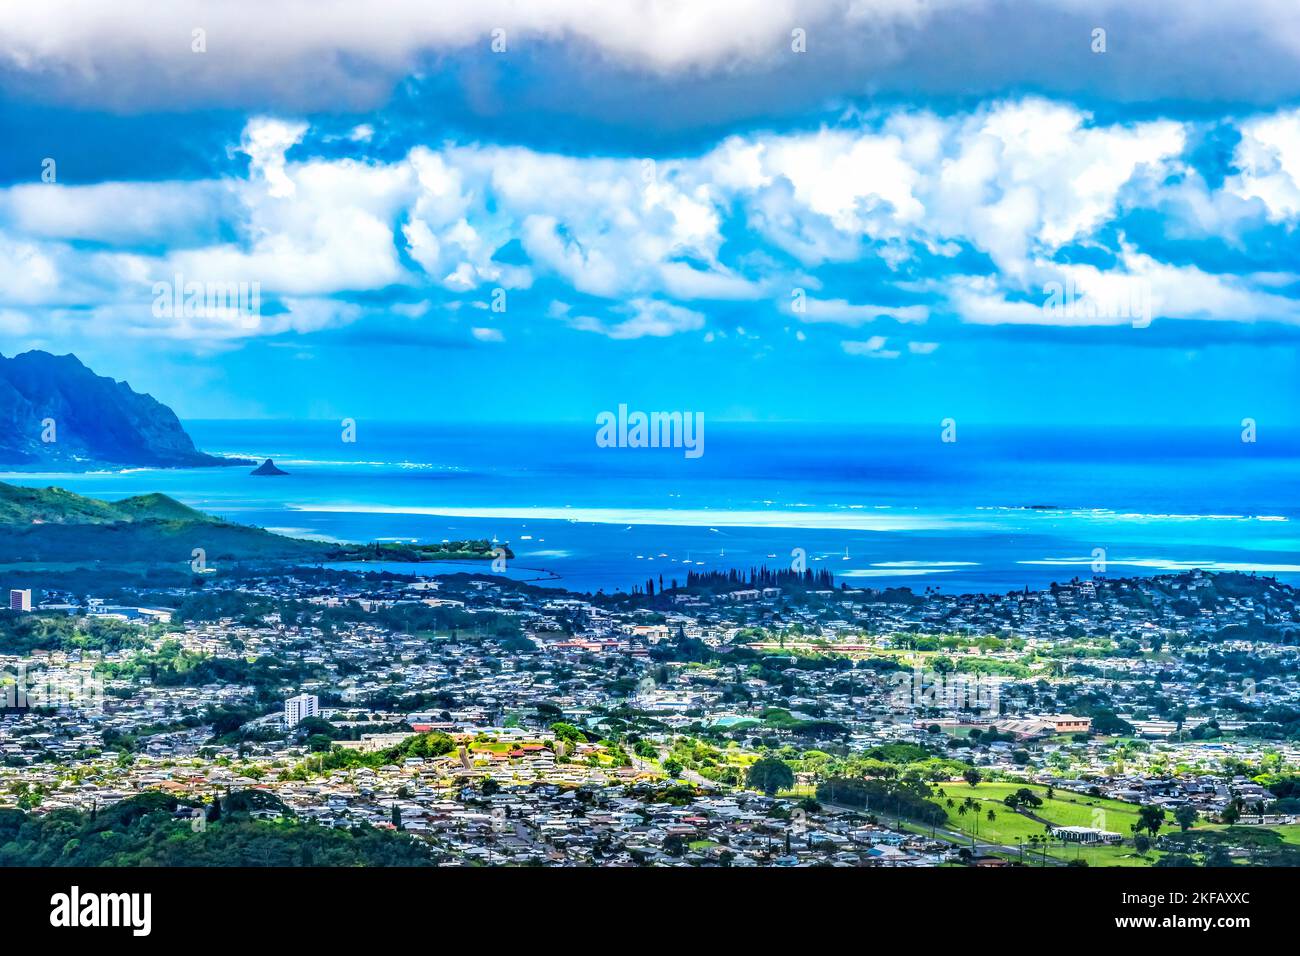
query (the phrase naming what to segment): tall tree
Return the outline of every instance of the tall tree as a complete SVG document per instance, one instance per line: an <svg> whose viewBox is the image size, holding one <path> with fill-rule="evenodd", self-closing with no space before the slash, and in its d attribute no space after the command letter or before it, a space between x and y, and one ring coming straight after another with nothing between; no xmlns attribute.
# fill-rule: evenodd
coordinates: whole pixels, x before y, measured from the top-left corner
<svg viewBox="0 0 1300 956"><path fill-rule="evenodd" d="M795 779L793 772L784 761L774 757L765 757L757 761L749 768L746 779L749 787L760 790L766 795L771 797L781 790L793 787Z"/></svg>

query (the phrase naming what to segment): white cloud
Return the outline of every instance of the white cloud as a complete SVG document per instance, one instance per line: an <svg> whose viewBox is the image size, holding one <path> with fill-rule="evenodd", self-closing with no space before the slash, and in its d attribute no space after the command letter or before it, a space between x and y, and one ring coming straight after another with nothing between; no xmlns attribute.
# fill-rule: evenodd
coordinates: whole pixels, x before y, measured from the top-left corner
<svg viewBox="0 0 1300 956"><path fill-rule="evenodd" d="M228 190L216 181L177 181L173 182L111 182L86 185L40 184L17 184L0 194L0 218L9 228L34 239L90 240L112 244L154 243L163 235L177 242L207 241L218 237L222 220L234 217L238 209Z"/></svg>
<svg viewBox="0 0 1300 956"><path fill-rule="evenodd" d="M802 311L796 311L792 302L784 307L801 321L807 323L829 323L854 326L870 322L880 318L888 318L904 322L924 322L929 316L929 307L922 305L912 305L900 307L850 303L842 299L827 300L804 298Z"/></svg>
<svg viewBox="0 0 1300 956"><path fill-rule="evenodd" d="M38 4L0 4L0 61L9 80L43 93L114 105L180 102L260 104L268 100L318 106L382 102L401 78L419 69L422 54L490 53L490 31L504 29L509 53L549 47L597 83L622 69L661 79L760 74L790 66L792 28L807 31L806 72L831 78L812 92L858 94L883 80L897 87L985 90L1019 80L1067 92L1126 81L1128 71L1103 64L1088 77L1068 55L1072 27L1085 50L1090 27L1104 23L1125 40L1107 58L1130 54L1142 65L1140 91L1154 98L1178 96L1191 85L1246 95L1263 90L1295 90L1285 82L1300 58L1300 27L1287 0L1264 0L1236 6L1189 0L1088 0L1024 0L1015 4L986 0L639 0L620 4L594 0L488 0L431 7L427 0L224 0L219 5L202 0L116 0L45 0ZM1251 57L1206 57L1205 50L1244 47ZM194 53L192 30L205 30L206 52ZM954 36L983 54L963 58Z"/></svg>
<svg viewBox="0 0 1300 956"><path fill-rule="evenodd" d="M60 295L60 272L55 261L58 250L48 249L39 244L0 235L0 292L6 304L21 305L46 302Z"/></svg>
<svg viewBox="0 0 1300 956"><path fill-rule="evenodd" d="M841 341L841 347L845 353L851 355L882 359L894 359L899 357L901 353L897 350L888 350L884 348L887 342L886 338L882 336L873 336L864 341Z"/></svg>
<svg viewBox="0 0 1300 956"><path fill-rule="evenodd" d="M1246 221L1247 210L1289 220L1300 215L1300 113L1286 112L1242 121L1241 174L1214 191L1182 174L1188 127L1177 123L1101 124L1071 107L1030 99L999 103L948 118L910 110L887 111L831 131L731 137L703 155L649 164L634 159L562 156L513 147L454 145L418 147L388 162L300 155L308 127L294 120L259 118L250 121L237 146L249 156L249 176L190 182L19 185L0 190L0 309L77 309L129 327L156 330L157 322L138 314L152 283L177 275L202 282L257 282L266 301L290 298L307 303L399 285L482 299L489 289L526 289L545 278L609 303L567 322L617 339L662 336L704 328L700 301L771 302L803 323L860 326L878 319L920 323L941 312L983 324L1118 324L1127 314L1052 315L1041 307L1048 282L1069 283L1089 302L1123 300L1140 286L1157 317L1298 321L1286 275L1223 275L1161 262L1125 243L1114 267L1059 263L1055 254L1066 244L1086 241L1133 209L1197 208L1205 223ZM854 302L826 291L795 312L788 289L822 290L816 267L847 260L870 266L870 281L909 294L911 305ZM230 337L325 327L361 313L357 310L302 311L238 327L190 322L177 335ZM986 254L995 272L917 279L918 255L954 256L967 247ZM728 221L749 223L754 234L744 241L725 240ZM498 261L506 245L527 261Z"/></svg>
<svg viewBox="0 0 1300 956"><path fill-rule="evenodd" d="M1238 322L1274 321L1292 324L1300 323L1300 301L1270 291L1271 278L1209 273L1194 266L1166 264L1128 248L1121 257L1119 269L1103 270L1091 265L1064 265L1043 261L1034 263L1032 274L1044 281L1039 287L1018 287L993 276L963 276L948 282L949 299L962 320L977 324L1013 324L1079 326L1136 326L1140 328L1160 319L1228 320Z"/></svg>
<svg viewBox="0 0 1300 956"><path fill-rule="evenodd" d="M1159 173L1185 148L1185 131L1179 122L1153 121L1131 125L1094 125L1086 113L1069 106L1031 98L998 103L953 119L905 111L887 114L860 129L762 136L752 142L733 136L702 160L705 171L732 194L746 196L751 224L771 241L807 264L858 259L870 249L895 268L909 256L902 242L913 241L934 246L960 239L987 253L1003 271L1023 271L1035 249L1054 249L1090 232L1114 216L1122 189L1146 169Z"/></svg>
<svg viewBox="0 0 1300 956"><path fill-rule="evenodd" d="M1241 124L1241 139L1236 148L1234 162L1242 170L1225 184L1228 191L1243 198L1256 198L1263 201L1271 220L1295 219L1300 212L1300 109L1249 120Z"/></svg>
<svg viewBox="0 0 1300 956"><path fill-rule="evenodd" d="M694 331L703 328L705 318L701 313L659 300L638 299L629 303L626 310L632 315L623 321L611 322L590 317L576 317L571 322L575 328L599 333L614 339L634 339L644 337L664 337L687 331Z"/></svg>
<svg viewBox="0 0 1300 956"><path fill-rule="evenodd" d="M672 296L684 299L753 300L769 294L765 283L748 279L721 268L706 270L697 269L682 262L666 262L659 267L660 280L665 291Z"/></svg>
<svg viewBox="0 0 1300 956"><path fill-rule="evenodd" d="M360 86L374 99L415 65L418 54L479 48L490 57L491 31L504 28L508 50L557 41L574 41L599 52L605 59L662 75L684 71L728 69L789 55L791 27L834 30L857 24L870 30L917 21L925 9L915 0L652 0L623 4L584 0L549 0L545 3L486 0L431 9L427 0L373 0L362 5L345 0L173 0L161 6L148 0L120 0L109 7L94 0L47 0L26 12L9 5L0 6L0 36L6 37L0 59L11 71L44 77L77 94L102 100L125 97L154 101L170 96L233 98L257 85L263 95L280 93L314 102L328 102L329 94ZM192 30L205 30L206 53L193 52Z"/></svg>
<svg viewBox="0 0 1300 956"><path fill-rule="evenodd" d="M250 121L245 128L240 148L249 158L251 169L265 181L268 194L273 197L293 196L295 185L285 173L285 152L300 141L308 129L307 124L300 122L284 122L273 118L259 117Z"/></svg>
<svg viewBox="0 0 1300 956"><path fill-rule="evenodd" d="M812 212L825 217L840 232L866 232L876 235L896 234L917 221L926 210L915 194L921 172L905 158L903 140L891 134L863 135L847 131L821 132L808 135L772 138L767 142L765 165L770 175L778 174L793 184L794 200Z"/></svg>

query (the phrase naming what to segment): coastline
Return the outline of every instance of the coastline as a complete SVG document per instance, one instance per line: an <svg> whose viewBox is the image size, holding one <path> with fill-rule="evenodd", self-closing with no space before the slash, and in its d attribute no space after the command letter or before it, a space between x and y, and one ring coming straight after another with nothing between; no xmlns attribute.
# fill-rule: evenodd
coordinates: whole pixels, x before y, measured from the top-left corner
<svg viewBox="0 0 1300 956"><path fill-rule="evenodd" d="M1089 431L1044 437L1035 429L1007 429L948 449L902 428L860 429L717 425L706 456L690 461L645 450L597 448L586 425L448 427L429 423L365 423L358 444L342 444L329 422L187 422L199 446L214 453L272 457L291 473L266 483L226 467L75 472L9 472L0 479L23 485L56 486L108 501L157 491L223 519L324 542L490 540L509 542L523 566L540 569L580 591L625 589L652 577L683 577L689 570L788 565L799 548L811 568L827 568L847 583L930 586L966 593L1000 593L1082 575L1174 573L1191 569L1253 571L1300 582L1300 515L1288 490L1300 484L1300 459L1276 448L1263 458L1240 459L1239 445L1217 445L1211 433L1124 435L1107 446Z"/></svg>

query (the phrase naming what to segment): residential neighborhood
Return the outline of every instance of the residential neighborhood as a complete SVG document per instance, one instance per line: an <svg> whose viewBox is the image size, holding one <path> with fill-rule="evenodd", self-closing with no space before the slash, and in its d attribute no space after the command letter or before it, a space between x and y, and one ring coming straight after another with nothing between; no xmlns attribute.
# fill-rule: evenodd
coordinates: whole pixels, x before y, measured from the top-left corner
<svg viewBox="0 0 1300 956"><path fill-rule="evenodd" d="M244 788L273 795L284 813L331 828L366 826L404 830L444 864L854 866L1020 863L1024 847L945 809L937 794L977 799L986 816L985 789L1022 785L1032 794L1070 794L1083 807L1157 808L1170 823L1187 812L1209 833L1255 826L1300 833L1300 808L1289 782L1300 765L1300 714L1294 710L1300 612L1293 589L1266 578L1190 574L1164 578L1074 581L1045 591L981 596L825 587L815 578L784 573L766 588L734 588L731 578L695 576L659 595L578 595L474 575L433 578L284 569L257 573L232 590L136 592L134 604L52 593L30 610L10 612L15 635L64 627L68 638L0 657L7 685L26 697L0 717L0 801L35 813L100 807L152 790L201 806ZM1162 835L1140 852L1138 835L1032 813L1014 802L1007 809L1042 831L1044 859L1060 865L1080 846L1115 848L1108 862L1147 866L1161 859ZM789 779L765 788L752 769L770 758L789 770ZM867 781L876 793L841 798L837 786ZM412 741L434 742L436 752L411 752Z"/></svg>

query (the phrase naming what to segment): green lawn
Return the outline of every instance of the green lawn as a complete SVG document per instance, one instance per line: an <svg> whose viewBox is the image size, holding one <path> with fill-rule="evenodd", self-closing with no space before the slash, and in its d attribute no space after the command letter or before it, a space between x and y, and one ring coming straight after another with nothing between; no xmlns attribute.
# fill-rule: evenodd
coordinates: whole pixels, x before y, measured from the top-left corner
<svg viewBox="0 0 1300 956"><path fill-rule="evenodd" d="M1046 825L1004 806L1003 798L1025 786L1043 801L1043 806L1031 809L1035 815L1057 826L1097 827L1130 836L1132 824L1137 821L1138 807L1133 804L1058 790L1048 799L1045 787L1031 784L981 782L975 788L960 782L942 784L945 795L935 794L934 799L947 810L949 817L948 828L976 836L979 842L985 841L1016 847L1019 841L1026 843L1025 860L1030 860L1029 836L1046 834ZM1060 860L1085 859L1090 865L1113 866L1146 866L1155 860L1150 854L1146 859L1136 856L1131 846L1106 846L1088 847L1068 845L1049 847L1048 855ZM961 815L958 808L970 796L979 808ZM991 808L996 818L989 822L987 814ZM957 806L949 808L946 799L952 799Z"/></svg>
<svg viewBox="0 0 1300 956"><path fill-rule="evenodd" d="M1028 789L1043 800L1043 806L1031 810L1034 814L1058 826L1095 826L1127 835L1138 816L1138 805L1056 789L1050 799L1044 786L1014 782L982 782L973 787L963 782L940 784L949 799L960 805L970 796L981 806L980 837L1005 827L1013 838L1043 831L1043 825L1011 810L1003 802L1004 798L1022 788ZM959 816L956 809L946 807L946 797L938 796L936 787L936 799L948 810L951 821L961 824L961 828L973 827L973 812L965 817ZM993 808L999 817L994 823L989 824L984 813Z"/></svg>
<svg viewBox="0 0 1300 956"><path fill-rule="evenodd" d="M1152 866L1164 853L1154 850L1138 857L1132 845L1132 825L1138 818L1138 805L1056 789L1049 800L1045 786L1010 782L981 782L974 788L960 781L936 785L933 799L948 811L947 829L974 836L979 844L999 844L1016 848L1024 841L1023 862L1032 865L1041 859L1042 849L1029 847L1028 836L1046 834L1045 825L1008 808L1001 802L1007 795L1025 786L1043 801L1042 807L1032 808L1034 815L1057 826L1097 827L1122 834L1127 842L1120 845L1088 846L1055 843L1047 848L1048 861L1084 860L1091 866ZM1280 845L1300 847L1300 824L1265 827L1226 827L1220 824L1201 823L1192 829L1192 834L1223 835L1228 846L1254 848L1264 855ZM1179 833L1179 827L1168 813L1160 835ZM957 809L970 796L979 807L960 814ZM919 833L929 833L929 827L907 823L904 828ZM994 851L1018 860L1020 852ZM990 808L996 813L993 822L986 818ZM947 799L952 799L957 806L947 807Z"/></svg>
<svg viewBox="0 0 1300 956"><path fill-rule="evenodd" d="M776 796L786 799L802 799L816 796L816 790L815 786L806 784L798 784L787 790L780 790Z"/></svg>
<svg viewBox="0 0 1300 956"><path fill-rule="evenodd" d="M1300 845L1300 824L1286 824L1284 825L1276 825L1266 828L1273 831L1281 836L1284 843L1292 845Z"/></svg>
<svg viewBox="0 0 1300 956"><path fill-rule="evenodd" d="M472 758L475 754L490 753L500 754L509 752L515 748L516 744L507 742L498 741L468 742L467 746Z"/></svg>

